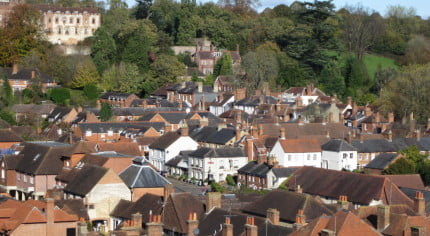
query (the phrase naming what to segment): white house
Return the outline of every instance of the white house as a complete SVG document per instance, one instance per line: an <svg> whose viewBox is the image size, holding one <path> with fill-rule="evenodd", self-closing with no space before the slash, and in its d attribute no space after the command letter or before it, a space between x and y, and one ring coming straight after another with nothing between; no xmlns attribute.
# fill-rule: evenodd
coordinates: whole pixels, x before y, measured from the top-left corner
<svg viewBox="0 0 430 236"><path fill-rule="evenodd" d="M339 170L346 169L351 171L357 168L357 149L345 141L340 139L333 139L323 145L322 146L322 168L330 169L335 170Z"/></svg>
<svg viewBox="0 0 430 236"><path fill-rule="evenodd" d="M149 147L149 160L158 170L166 171L165 163L178 155L181 151L190 150L196 150L198 146L198 143L188 136L188 127L182 127L180 133L176 132L169 132L160 137L153 143Z"/></svg>
<svg viewBox="0 0 430 236"><path fill-rule="evenodd" d="M209 106L209 111L215 115L218 116L223 113L229 110L233 107L233 103L235 98L234 95L230 94L231 95L225 95L222 97L216 98L218 99Z"/></svg>
<svg viewBox="0 0 430 236"><path fill-rule="evenodd" d="M190 178L194 178L198 180L204 181L205 179L212 180L217 181L215 182L225 181L227 175L236 175L239 168L247 164L248 160L246 155L241 148L234 147L214 148L201 147L195 151L189 154L189 169L188 173Z"/></svg>
<svg viewBox="0 0 430 236"><path fill-rule="evenodd" d="M282 183L290 177L298 168L294 167L279 167L277 168L271 168L267 174L267 188L270 189L277 189L280 185Z"/></svg>
<svg viewBox="0 0 430 236"><path fill-rule="evenodd" d="M299 166L308 166L321 167L321 147L319 143L316 139L286 139L280 138L275 144L272 149L269 155L275 157L278 161L280 166L286 167Z"/></svg>

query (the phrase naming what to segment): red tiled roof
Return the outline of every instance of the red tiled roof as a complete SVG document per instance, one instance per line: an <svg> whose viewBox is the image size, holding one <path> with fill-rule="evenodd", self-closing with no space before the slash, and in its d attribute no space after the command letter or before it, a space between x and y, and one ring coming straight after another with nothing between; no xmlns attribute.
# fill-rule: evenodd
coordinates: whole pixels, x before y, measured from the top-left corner
<svg viewBox="0 0 430 236"><path fill-rule="evenodd" d="M286 139L284 140L280 139L279 141L285 153L296 153L317 152L321 152L321 147L319 142L315 139Z"/></svg>

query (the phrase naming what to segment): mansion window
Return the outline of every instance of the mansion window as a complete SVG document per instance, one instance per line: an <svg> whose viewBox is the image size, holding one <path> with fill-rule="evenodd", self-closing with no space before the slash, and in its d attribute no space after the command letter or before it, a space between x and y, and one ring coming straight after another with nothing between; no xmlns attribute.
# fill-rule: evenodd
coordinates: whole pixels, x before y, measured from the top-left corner
<svg viewBox="0 0 430 236"><path fill-rule="evenodd" d="M73 24L73 18L70 18L69 21L70 24Z"/></svg>
<svg viewBox="0 0 430 236"><path fill-rule="evenodd" d="M58 34L61 34L62 32L61 28L58 28Z"/></svg>
<svg viewBox="0 0 430 236"><path fill-rule="evenodd" d="M96 19L94 17L92 20L92 24L95 24L96 23Z"/></svg>
<svg viewBox="0 0 430 236"><path fill-rule="evenodd" d="M80 24L80 18L77 18L76 21L77 24Z"/></svg>
<svg viewBox="0 0 430 236"><path fill-rule="evenodd" d="M58 23L59 21L59 19L57 18L55 18L55 23Z"/></svg>

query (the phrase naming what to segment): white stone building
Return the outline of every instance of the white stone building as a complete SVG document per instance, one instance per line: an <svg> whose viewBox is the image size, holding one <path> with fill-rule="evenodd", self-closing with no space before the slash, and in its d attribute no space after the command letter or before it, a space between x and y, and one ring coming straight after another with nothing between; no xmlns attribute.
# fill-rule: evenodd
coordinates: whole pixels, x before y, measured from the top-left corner
<svg viewBox="0 0 430 236"><path fill-rule="evenodd" d="M271 151L269 155L275 157L278 161L280 166L287 167L306 166L321 167L321 147L319 143L316 139L285 139L281 138L276 142Z"/></svg>

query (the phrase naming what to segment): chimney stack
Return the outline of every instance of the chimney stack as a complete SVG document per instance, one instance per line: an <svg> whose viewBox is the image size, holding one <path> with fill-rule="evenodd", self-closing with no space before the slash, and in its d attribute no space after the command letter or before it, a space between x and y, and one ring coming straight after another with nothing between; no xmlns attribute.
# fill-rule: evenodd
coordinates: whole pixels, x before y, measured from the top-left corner
<svg viewBox="0 0 430 236"><path fill-rule="evenodd" d="M267 211L267 219L269 219L273 226L274 225L279 225L280 219L280 213L277 209L271 208L270 207Z"/></svg>
<svg viewBox="0 0 430 236"><path fill-rule="evenodd" d="M235 90L235 101L238 101L244 99L246 96L246 89L244 88L239 88Z"/></svg>
<svg viewBox="0 0 430 236"><path fill-rule="evenodd" d="M52 198L47 198L46 201L46 209L45 209L47 225L47 235L55 235L53 228L54 228L54 219L55 221L54 212L54 199Z"/></svg>
<svg viewBox="0 0 430 236"><path fill-rule="evenodd" d="M392 142L393 138L392 132L390 129L388 132L388 141L391 142Z"/></svg>
<svg viewBox="0 0 430 236"><path fill-rule="evenodd" d="M369 104L366 104L365 109L365 116L371 116L373 112L372 112L371 108L367 105Z"/></svg>
<svg viewBox="0 0 430 236"><path fill-rule="evenodd" d="M33 70L31 72L31 79L34 79L36 76L36 72L37 71Z"/></svg>
<svg viewBox="0 0 430 236"><path fill-rule="evenodd" d="M206 212L208 212L212 210L214 208L221 208L221 197L222 197L220 192L209 192L206 196Z"/></svg>
<svg viewBox="0 0 430 236"><path fill-rule="evenodd" d="M14 63L12 67L12 74L17 74L17 73L19 69L18 64Z"/></svg>
<svg viewBox="0 0 430 236"><path fill-rule="evenodd" d="M265 151L258 151L257 156L257 162L258 164L262 164L266 162L267 160L267 155Z"/></svg>
<svg viewBox="0 0 430 236"><path fill-rule="evenodd" d="M161 222L161 215L150 215L150 218L148 223L146 224L147 228L147 236L162 236L163 234L163 225Z"/></svg>
<svg viewBox="0 0 430 236"><path fill-rule="evenodd" d="M338 203L338 207L339 209L343 209L348 210L348 204L349 206L348 202L347 197L346 195L340 195L339 198Z"/></svg>
<svg viewBox="0 0 430 236"><path fill-rule="evenodd" d="M169 197L172 194L170 193L174 193L174 188L173 184L166 184L164 187L163 195L164 199L163 199L165 203Z"/></svg>
<svg viewBox="0 0 430 236"><path fill-rule="evenodd" d="M375 121L376 123L380 123L381 122L380 117L380 113L378 112L376 112L375 117Z"/></svg>
<svg viewBox="0 0 430 236"><path fill-rule="evenodd" d="M352 105L352 98L353 97L349 96L347 98L347 105L353 106Z"/></svg>
<svg viewBox="0 0 430 236"><path fill-rule="evenodd" d="M172 124L166 123L165 122L164 133L167 133L172 131Z"/></svg>
<svg viewBox="0 0 430 236"><path fill-rule="evenodd" d="M415 196L414 203L414 209L417 214L423 216L427 215L426 214L425 208L426 208L425 204L425 200L422 192L418 191L417 191Z"/></svg>
<svg viewBox="0 0 430 236"><path fill-rule="evenodd" d="M185 120L182 122L184 122L181 128L181 136L189 136L189 130L188 125L187 125Z"/></svg>
<svg viewBox="0 0 430 236"><path fill-rule="evenodd" d="M298 107L302 107L303 105L303 101L301 97L300 96L296 98L296 106Z"/></svg>
<svg viewBox="0 0 430 236"><path fill-rule="evenodd" d="M258 236L258 230L257 226L256 226L254 221L254 217L250 216L248 216L246 220L245 229L245 236Z"/></svg>
<svg viewBox="0 0 430 236"><path fill-rule="evenodd" d="M136 214L132 214L133 227L134 226L138 228L142 228L142 214L138 213L134 213Z"/></svg>
<svg viewBox="0 0 430 236"><path fill-rule="evenodd" d="M390 123L394 123L394 113L393 112L389 112L388 115L388 122Z"/></svg>
<svg viewBox="0 0 430 236"><path fill-rule="evenodd" d="M235 119L237 124L243 123L242 122L242 112L241 110L237 110L237 112L235 114Z"/></svg>
<svg viewBox="0 0 430 236"><path fill-rule="evenodd" d="M304 226L305 224L306 226L306 217L304 213L303 209L299 209L296 215L296 219L294 224L293 227L296 230Z"/></svg>
<svg viewBox="0 0 430 236"><path fill-rule="evenodd" d="M357 113L358 109L358 107L356 101L354 101L352 105L352 115L355 115Z"/></svg>
<svg viewBox="0 0 430 236"><path fill-rule="evenodd" d="M236 125L236 130L235 128L236 136L236 141L239 141L240 140L242 136L240 126L238 125Z"/></svg>
<svg viewBox="0 0 430 236"><path fill-rule="evenodd" d="M191 236L196 235L194 232L198 227L197 213L195 212L193 213L189 213L189 216L187 222L186 220L187 228L187 236Z"/></svg>
<svg viewBox="0 0 430 236"><path fill-rule="evenodd" d="M280 130L280 138L281 140L285 140L286 138L286 131L285 127L281 127Z"/></svg>
<svg viewBox="0 0 430 236"><path fill-rule="evenodd" d="M172 91L168 91L168 98L169 102L173 102L172 103L175 101L175 97L174 93L176 92Z"/></svg>
<svg viewBox="0 0 430 236"><path fill-rule="evenodd" d="M379 205L377 208L377 230L380 232L384 230L390 223L390 207L385 205Z"/></svg>
<svg viewBox="0 0 430 236"><path fill-rule="evenodd" d="M264 135L264 129L263 124L258 124L258 136L260 136Z"/></svg>
<svg viewBox="0 0 430 236"><path fill-rule="evenodd" d="M226 217L225 219L225 223L223 224L222 231L222 236L233 236L233 224L232 226L230 217Z"/></svg>
<svg viewBox="0 0 430 236"><path fill-rule="evenodd" d="M421 137L421 133L420 129L416 129L415 134L416 132L416 140L419 141L420 141Z"/></svg>
<svg viewBox="0 0 430 236"><path fill-rule="evenodd" d="M248 159L248 161L253 161L254 159L254 150L253 139L251 138L247 138L246 141L246 152Z"/></svg>
<svg viewBox="0 0 430 236"><path fill-rule="evenodd" d="M306 88L306 95L308 96L312 96L313 88L313 84L308 84Z"/></svg>
<svg viewBox="0 0 430 236"><path fill-rule="evenodd" d="M199 93L203 93L203 82L197 82L198 92Z"/></svg>

